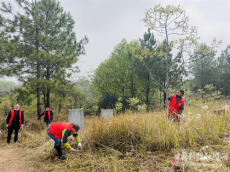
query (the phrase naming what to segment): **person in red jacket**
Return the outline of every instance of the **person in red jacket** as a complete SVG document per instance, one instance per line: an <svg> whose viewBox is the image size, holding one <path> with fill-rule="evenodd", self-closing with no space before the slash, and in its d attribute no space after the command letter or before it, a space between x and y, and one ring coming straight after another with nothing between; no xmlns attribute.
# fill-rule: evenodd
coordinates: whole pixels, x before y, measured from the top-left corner
<svg viewBox="0 0 230 172"><path fill-rule="evenodd" d="M81 148L82 146L82 144L80 142L80 138L77 132L78 132L80 128L79 125L71 123L57 122L59 123L55 123L51 124L47 130L47 134L54 140L55 144L54 143L54 148L56 148L56 150L59 156L59 159L63 160L67 158L62 154L61 143L61 138L63 141L63 143L65 147L66 148L70 151L79 151L74 149L70 146L70 145L67 140L70 135L73 134L73 136L77 142L78 143L78 147Z"/></svg>
<svg viewBox="0 0 230 172"><path fill-rule="evenodd" d="M46 126L48 127L51 123L53 119L53 113L51 109L48 108L50 107L46 106L45 110L42 114L38 116L38 118L39 120L41 116L44 116L44 122L46 122Z"/></svg>
<svg viewBox="0 0 230 172"><path fill-rule="evenodd" d="M23 111L20 108L19 104L16 104L13 110L10 111L7 118L6 123L6 127L8 127L8 131L7 144L9 144L11 139L11 136L14 129L15 131L14 143L17 143L18 138L18 134L20 127L21 127L23 131L24 117Z"/></svg>
<svg viewBox="0 0 230 172"><path fill-rule="evenodd" d="M169 100L170 100L169 104L168 113L168 118L173 118L174 120L174 122L178 122L178 126L179 125L180 119L179 119L184 109L184 100L183 98L184 92L185 91L181 90L177 92L177 94L169 96L168 99ZM166 94L166 89L165 92Z"/></svg>

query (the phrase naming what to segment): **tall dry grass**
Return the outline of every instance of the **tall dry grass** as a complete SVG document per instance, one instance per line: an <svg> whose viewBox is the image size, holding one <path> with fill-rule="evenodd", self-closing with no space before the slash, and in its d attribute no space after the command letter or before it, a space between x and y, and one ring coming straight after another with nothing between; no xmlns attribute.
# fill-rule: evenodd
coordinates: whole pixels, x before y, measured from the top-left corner
<svg viewBox="0 0 230 172"><path fill-rule="evenodd" d="M212 144L220 144L223 138L220 134L226 132L230 131L230 127L229 124L230 120L229 113L221 116L215 116L211 114L201 114L200 117L194 114L184 116L187 122L181 121L179 127L173 122L171 122L165 117L164 112L150 112L152 113L135 114L135 113L116 116L111 120L102 120L97 117L92 117L87 128L87 134L84 139L87 147L93 149L104 148L108 147L123 152L134 150L139 151L149 151L170 149L179 147L183 148L187 148L196 145L200 146ZM193 125L198 130L196 130L189 125Z"/></svg>
<svg viewBox="0 0 230 172"><path fill-rule="evenodd" d="M160 112L140 113L134 113L128 110L126 113L114 116L112 120L102 120L97 116L86 116L84 128L79 132L83 145L84 153L71 153L63 148L64 155L66 154L68 161L60 162L57 157L56 152L53 147L53 141L46 135L46 127L43 121L39 121L33 118L27 118L25 122L25 130L19 134L20 141L19 145L23 148L34 161L33 166L41 171L110 171L140 171L152 169L155 170L160 167L165 168L165 164L169 165L172 161L166 161L166 156L155 156L153 161L153 157L147 154L148 151L155 152L160 151L165 153L172 149L183 148L190 148L213 144L222 144L223 138L223 133L229 133L230 129L230 117L228 112L224 115L212 115L210 112L214 109L220 109L219 103L211 103L208 110L203 110L196 106L187 106L182 116L187 122L181 121L179 126L167 119L164 111ZM54 122L63 121L67 122L67 115L58 115L56 113ZM77 146L73 138L69 137L69 141L72 146L76 148ZM128 152L134 152L136 157L135 159L125 154ZM189 125L192 125L198 129L196 130Z"/></svg>

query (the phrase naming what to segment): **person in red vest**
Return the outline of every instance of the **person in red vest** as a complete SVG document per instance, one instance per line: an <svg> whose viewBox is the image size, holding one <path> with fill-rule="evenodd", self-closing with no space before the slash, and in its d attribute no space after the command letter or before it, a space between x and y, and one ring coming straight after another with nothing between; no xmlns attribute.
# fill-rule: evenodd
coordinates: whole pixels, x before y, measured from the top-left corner
<svg viewBox="0 0 230 172"><path fill-rule="evenodd" d="M46 126L48 127L51 123L53 119L53 114L52 109L51 111L47 105L46 108L44 112L40 115L38 117L39 120L41 116L44 116L44 122L46 122Z"/></svg>
<svg viewBox="0 0 230 172"><path fill-rule="evenodd" d="M65 147L66 148L70 151L79 151L74 149L73 149L68 142L68 138L72 133L73 135L78 144L78 148L81 148L82 146L82 144L80 142L80 138L77 132L78 132L80 128L79 125L71 123L57 122L59 123L55 123L51 124L47 130L47 133L54 141L55 142L54 147L58 153L59 159L63 160L67 158L62 154L61 144L61 140L63 140L63 143Z"/></svg>
<svg viewBox="0 0 230 172"><path fill-rule="evenodd" d="M20 108L19 104L16 104L13 110L10 111L7 118L6 123L6 127L8 127L8 131L7 144L10 144L11 136L14 129L15 131L14 143L17 143L18 138L18 134L20 127L21 127L23 131L24 117L23 111Z"/></svg>
<svg viewBox="0 0 230 172"><path fill-rule="evenodd" d="M168 113L168 118L173 118L174 120L174 122L178 122L178 126L179 125L180 119L179 119L184 109L184 100L183 98L184 92L185 91L181 90L177 92L177 94L169 96L168 99L169 100L170 100L169 104ZM166 91L165 89L165 93L166 95Z"/></svg>

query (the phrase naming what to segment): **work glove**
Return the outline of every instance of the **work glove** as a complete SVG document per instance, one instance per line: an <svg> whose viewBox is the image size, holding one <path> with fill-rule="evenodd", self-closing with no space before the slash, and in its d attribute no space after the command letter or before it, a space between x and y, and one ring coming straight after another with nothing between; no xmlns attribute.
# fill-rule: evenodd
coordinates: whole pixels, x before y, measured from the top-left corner
<svg viewBox="0 0 230 172"><path fill-rule="evenodd" d="M80 149L82 146L82 145L79 141L78 146Z"/></svg>

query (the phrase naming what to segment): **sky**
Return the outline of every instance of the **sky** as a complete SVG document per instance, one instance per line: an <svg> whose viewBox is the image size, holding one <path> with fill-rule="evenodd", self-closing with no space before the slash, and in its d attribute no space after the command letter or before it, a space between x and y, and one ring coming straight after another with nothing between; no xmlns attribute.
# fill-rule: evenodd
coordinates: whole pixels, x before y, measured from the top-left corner
<svg viewBox="0 0 230 172"><path fill-rule="evenodd" d="M147 28L141 20L145 17L145 13L147 9L152 8L156 5L160 4L163 6L169 5L182 6L190 20L189 25L198 26L198 36L200 37L200 41L210 45L213 39L213 38L224 41L221 46L217 49L217 57L230 43L230 0L176 0L178 1L170 0L160 0L162 1L154 0L75 0L59 0L60 3L64 10L64 11L69 12L75 21L75 25L74 30L77 36L77 40L81 39L85 36L87 36L90 42L85 46L86 54L79 57L78 65L81 71L78 75L82 76L87 75L88 72L97 68L99 64L109 57L115 46L121 42L124 38L129 42L143 37L143 35L147 30ZM14 0L8 0L4 2L12 2L15 11L19 10L19 8L14 2ZM162 41L164 38L157 34L156 32L152 31L154 33L156 40ZM17 82L17 79L13 77L9 78L5 77L0 80L9 80Z"/></svg>

